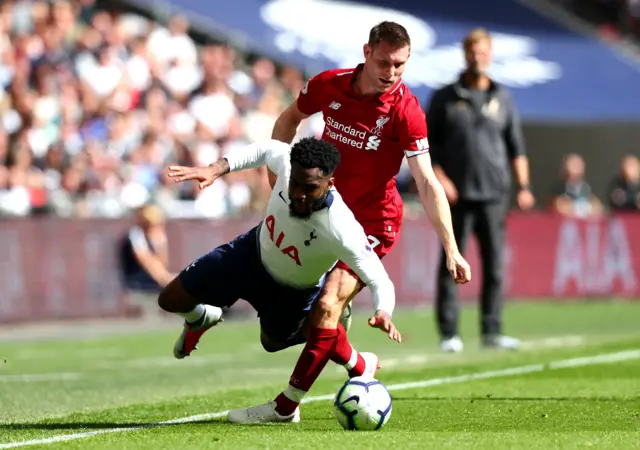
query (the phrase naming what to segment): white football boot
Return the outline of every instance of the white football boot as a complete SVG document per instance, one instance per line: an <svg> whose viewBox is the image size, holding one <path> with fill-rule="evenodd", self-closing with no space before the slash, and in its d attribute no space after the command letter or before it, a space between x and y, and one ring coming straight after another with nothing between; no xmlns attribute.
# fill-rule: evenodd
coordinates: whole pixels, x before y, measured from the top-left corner
<svg viewBox="0 0 640 450"><path fill-rule="evenodd" d="M284 422L296 423L300 422L300 410L299 406L290 416L281 416L276 410L276 402L272 400L267 403L247 408L236 409L229 411L227 415L228 419L231 423L244 424L269 423L286 423Z"/></svg>
<svg viewBox="0 0 640 450"><path fill-rule="evenodd" d="M440 351L447 353L457 353L462 352L464 348L464 344L459 336L454 336L450 338L444 339L440 343Z"/></svg>
<svg viewBox="0 0 640 450"><path fill-rule="evenodd" d="M175 358L180 359L190 355L192 351L197 349L197 345L201 336L208 330L222 321L222 309L211 305L204 305L205 311L203 318L199 320L196 325L190 324L185 321L182 333L181 333L174 346L174 354Z"/></svg>
<svg viewBox="0 0 640 450"><path fill-rule="evenodd" d="M520 340L509 336L499 335L494 336L484 336L482 340L482 346L486 348L490 348L508 350L517 350L520 344Z"/></svg>
<svg viewBox="0 0 640 450"><path fill-rule="evenodd" d="M375 378L377 370L381 368L378 356L376 354L368 352L360 352L360 356L361 355L365 362L365 368L364 372L362 376L366 376L368 377Z"/></svg>

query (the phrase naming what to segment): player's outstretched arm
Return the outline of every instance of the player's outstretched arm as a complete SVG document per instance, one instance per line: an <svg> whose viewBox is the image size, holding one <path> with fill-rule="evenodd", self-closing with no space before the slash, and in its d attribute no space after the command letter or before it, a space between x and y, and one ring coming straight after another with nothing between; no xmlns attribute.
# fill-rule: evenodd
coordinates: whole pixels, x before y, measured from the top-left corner
<svg viewBox="0 0 640 450"><path fill-rule="evenodd" d="M422 204L444 247L449 271L456 282L462 284L471 281L471 271L469 265L462 256L459 251L453 231L450 207L443 187L437 178L432 167L429 153L424 153L408 158L409 167L417 186Z"/></svg>
<svg viewBox="0 0 640 450"><path fill-rule="evenodd" d="M230 172L230 167L226 159L223 158L206 167L173 166L169 166L168 171L168 176L173 179L177 183L191 180L198 181L200 190L210 186L218 178Z"/></svg>
<svg viewBox="0 0 640 450"><path fill-rule="evenodd" d="M289 158L290 146L284 143L274 140L269 140L264 142L250 145L232 152L207 167L170 166L168 170L168 176L178 182L193 180L199 182L200 190L208 187L218 178L230 172L260 167L266 164L273 172L278 173L284 169Z"/></svg>

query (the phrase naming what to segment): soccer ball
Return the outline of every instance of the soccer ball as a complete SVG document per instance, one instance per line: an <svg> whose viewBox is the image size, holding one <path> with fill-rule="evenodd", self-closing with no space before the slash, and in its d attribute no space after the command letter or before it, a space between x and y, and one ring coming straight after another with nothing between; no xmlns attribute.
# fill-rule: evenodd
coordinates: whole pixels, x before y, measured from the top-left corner
<svg viewBox="0 0 640 450"><path fill-rule="evenodd" d="M334 403L334 414L342 427L347 430L371 431L380 429L387 423L391 415L392 405L392 399L386 387L379 381L370 377L354 377L344 383L336 395Z"/></svg>

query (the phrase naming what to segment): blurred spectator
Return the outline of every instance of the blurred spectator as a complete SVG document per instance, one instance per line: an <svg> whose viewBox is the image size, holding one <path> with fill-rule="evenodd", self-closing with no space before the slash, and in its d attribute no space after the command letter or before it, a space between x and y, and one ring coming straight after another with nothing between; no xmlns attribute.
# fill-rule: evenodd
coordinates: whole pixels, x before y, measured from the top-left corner
<svg viewBox="0 0 640 450"><path fill-rule="evenodd" d="M147 316L159 311L156 300L158 293L176 276L168 271L169 255L164 216L159 208L151 205L146 205L135 211L133 225L122 239L120 247L120 267L123 283L130 296L131 303L140 309Z"/></svg>
<svg viewBox="0 0 640 450"><path fill-rule="evenodd" d="M45 212L68 217L121 217L149 202L157 203L169 217L178 216L215 218L263 211L268 199L264 194L266 175L262 169L234 175L201 192L193 185L174 185L161 173L167 163L208 164L235 147L268 138L275 117L296 96L305 79L295 67L279 68L265 57L248 61L234 50L222 45L198 46L189 34L190 24L184 16L173 16L166 26L135 14L99 10L94 0L12 0L0 5L0 215L19 216ZM321 133L311 120L300 133L304 135Z"/></svg>
<svg viewBox="0 0 640 450"><path fill-rule="evenodd" d="M633 211L640 212L640 161L635 155L629 155L622 159L620 173L612 182L609 189L609 205L612 211Z"/></svg>
<svg viewBox="0 0 640 450"><path fill-rule="evenodd" d="M556 212L565 216L579 218L595 217L601 214L602 210L602 206L598 198L592 194L591 186L584 180L585 172L585 163L582 157L576 154L569 154L563 159L562 176L562 181L558 183L551 200L551 209Z"/></svg>

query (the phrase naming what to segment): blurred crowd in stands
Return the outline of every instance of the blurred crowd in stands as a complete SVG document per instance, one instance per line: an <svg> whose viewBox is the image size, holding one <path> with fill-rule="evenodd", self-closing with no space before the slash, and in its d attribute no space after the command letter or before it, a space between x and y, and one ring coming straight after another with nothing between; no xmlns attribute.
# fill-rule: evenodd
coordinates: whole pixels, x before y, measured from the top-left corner
<svg viewBox="0 0 640 450"><path fill-rule="evenodd" d="M619 173L616 177L612 179L608 187L606 201L602 202L598 197L593 194L592 189L586 178L586 163L580 155L571 153L565 156L561 170L560 179L550 199L549 205L550 210L568 217L583 218L591 218L601 216L605 211L616 212L640 212L640 160L635 155L628 155L621 161Z"/></svg>
<svg viewBox="0 0 640 450"><path fill-rule="evenodd" d="M221 217L264 208L266 175L259 171L234 174L199 192L194 183L175 185L162 175L167 163L207 165L234 147L269 138L275 118L295 97L304 83L303 75L293 67L278 68L268 59L249 60L223 45L198 46L188 34L189 24L184 17L173 16L165 28L136 14L114 14L99 10L93 0L5 1L0 7L0 170L0 214L16 216L47 213L70 217L121 217L138 206L154 201L171 217Z"/></svg>
<svg viewBox="0 0 640 450"><path fill-rule="evenodd" d="M197 45L189 34L190 26L185 17L173 16L165 26L136 14L107 12L98 8L94 0L6 0L0 6L0 216L20 216L50 214L66 217L122 217L144 204L155 203L170 217L194 217L217 218L263 211L269 192L266 174L261 170L232 174L200 192L195 183L174 184L162 174L166 164L207 165L235 147L269 138L276 117L297 95L304 82L304 75L294 67L278 67L266 58L251 58L221 44ZM579 156L567 159L563 183L556 194L565 193L559 198L581 199L576 214L602 210L601 202L595 200L582 176L569 175L585 170ZM637 159L630 158L620 176L624 187L613 188L608 206L633 205L639 210ZM321 135L323 123L319 116L305 122L299 136ZM404 165L398 180L402 190L411 191L412 182ZM551 205L559 211L567 211L566 202L554 200ZM632 200L618 201L621 188Z"/></svg>
<svg viewBox="0 0 640 450"><path fill-rule="evenodd" d="M599 30L602 36L611 39L617 39L621 37L628 37L640 43L640 0L552 0L578 16L596 26Z"/></svg>

